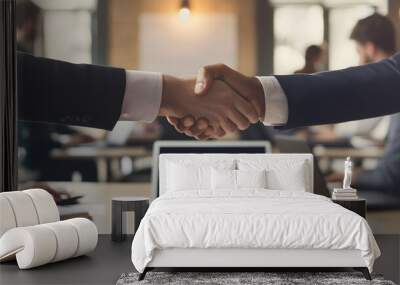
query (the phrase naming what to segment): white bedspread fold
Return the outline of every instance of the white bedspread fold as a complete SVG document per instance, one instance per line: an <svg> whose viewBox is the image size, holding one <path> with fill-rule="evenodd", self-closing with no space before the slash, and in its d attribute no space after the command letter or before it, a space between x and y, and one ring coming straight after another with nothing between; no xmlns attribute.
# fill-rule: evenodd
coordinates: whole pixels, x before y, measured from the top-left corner
<svg viewBox="0 0 400 285"><path fill-rule="evenodd" d="M374 260L381 255L378 247L366 220L354 213L332 202L328 198L310 193L295 191L279 191L252 189L236 191L222 191L217 197L203 192L200 196L198 191L190 191L174 192L164 195L153 202L141 223L134 238L132 246L132 261L137 270L141 273L151 260L155 249L176 248L270 248L279 249L283 248L296 249L359 249L367 266L372 273Z"/></svg>

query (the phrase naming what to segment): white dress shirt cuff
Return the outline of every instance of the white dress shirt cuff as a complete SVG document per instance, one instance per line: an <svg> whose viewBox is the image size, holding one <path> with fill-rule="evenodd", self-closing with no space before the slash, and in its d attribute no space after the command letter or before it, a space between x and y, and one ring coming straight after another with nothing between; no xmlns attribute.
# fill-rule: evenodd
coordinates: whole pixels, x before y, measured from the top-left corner
<svg viewBox="0 0 400 285"><path fill-rule="evenodd" d="M265 98L265 111L264 124L271 126L277 126L286 124L288 120L288 105L286 96L280 84L277 79L273 76L266 76L262 77L257 77L261 83L263 87Z"/></svg>
<svg viewBox="0 0 400 285"><path fill-rule="evenodd" d="M162 94L162 74L158 73L147 72L127 70L126 73L126 84L125 91L120 118L123 121L140 121L151 122L155 120L159 113Z"/></svg>

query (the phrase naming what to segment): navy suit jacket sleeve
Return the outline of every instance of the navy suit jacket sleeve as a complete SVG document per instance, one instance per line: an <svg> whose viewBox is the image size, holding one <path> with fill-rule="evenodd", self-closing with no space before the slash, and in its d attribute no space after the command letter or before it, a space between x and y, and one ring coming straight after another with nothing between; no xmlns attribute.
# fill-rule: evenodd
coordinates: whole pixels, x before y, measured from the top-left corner
<svg viewBox="0 0 400 285"><path fill-rule="evenodd" d="M83 64L74 64L61 61L35 57L24 53L18 53L17 60L18 117L22 120L66 124L93 127L111 130L119 118L125 90L125 70L117 68Z"/></svg>
<svg viewBox="0 0 400 285"><path fill-rule="evenodd" d="M284 91L287 97L288 105L288 121L285 128L290 128L302 126L335 123L379 116L400 112L400 53L391 58L379 62L341 70L320 73L309 75L296 75L276 76Z"/></svg>

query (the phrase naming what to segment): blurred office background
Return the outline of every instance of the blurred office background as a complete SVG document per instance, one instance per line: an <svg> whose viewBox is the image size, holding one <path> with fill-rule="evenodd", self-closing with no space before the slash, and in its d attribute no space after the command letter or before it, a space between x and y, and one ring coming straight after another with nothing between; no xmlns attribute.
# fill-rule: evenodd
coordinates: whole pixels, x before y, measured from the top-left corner
<svg viewBox="0 0 400 285"><path fill-rule="evenodd" d="M400 0L207 0L38 0L26 1L20 0L17 7L17 37L19 50L41 56L78 63L90 63L187 76L196 74L197 69L203 65L222 62L248 75L290 74L295 72L310 73L354 66L360 63L355 42L349 37L357 21L375 13L387 16L395 28L398 49L400 45ZM120 122L111 133L95 129L24 122L19 122L19 172L20 188L33 187L44 187L56 197L63 217L84 216L94 219L101 233L110 233L111 198L117 196L150 196L150 190L153 143L158 140L191 140L172 129L162 118L152 123ZM364 122L354 122L331 126L321 126L280 132L260 124L254 125L247 130L224 138L224 140L254 140L271 141L275 153L280 151L274 140L276 135L292 136L305 141L316 156L320 169L332 186L339 181L345 157L352 156L358 171L374 170L384 155L389 132L390 118L379 118ZM368 199L369 208L368 217L375 233L400 233L400 185L397 191L376 191Z"/></svg>

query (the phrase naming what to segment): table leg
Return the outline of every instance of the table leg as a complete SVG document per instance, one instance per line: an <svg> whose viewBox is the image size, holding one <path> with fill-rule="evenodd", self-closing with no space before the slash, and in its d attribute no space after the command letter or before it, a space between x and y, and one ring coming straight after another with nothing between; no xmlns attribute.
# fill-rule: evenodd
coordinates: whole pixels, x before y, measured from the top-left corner
<svg viewBox="0 0 400 285"><path fill-rule="evenodd" d="M107 182L108 178L108 170L107 159L103 158L97 158L96 161L97 173L99 182Z"/></svg>
<svg viewBox="0 0 400 285"><path fill-rule="evenodd" d="M111 161L111 177L112 175L111 179L110 177L111 181L117 181L122 177L121 168L121 163L120 158L113 158Z"/></svg>
<svg viewBox="0 0 400 285"><path fill-rule="evenodd" d="M123 213L122 204L114 201L112 201L112 240L115 241L123 241L126 237L123 233L123 216L122 218Z"/></svg>

